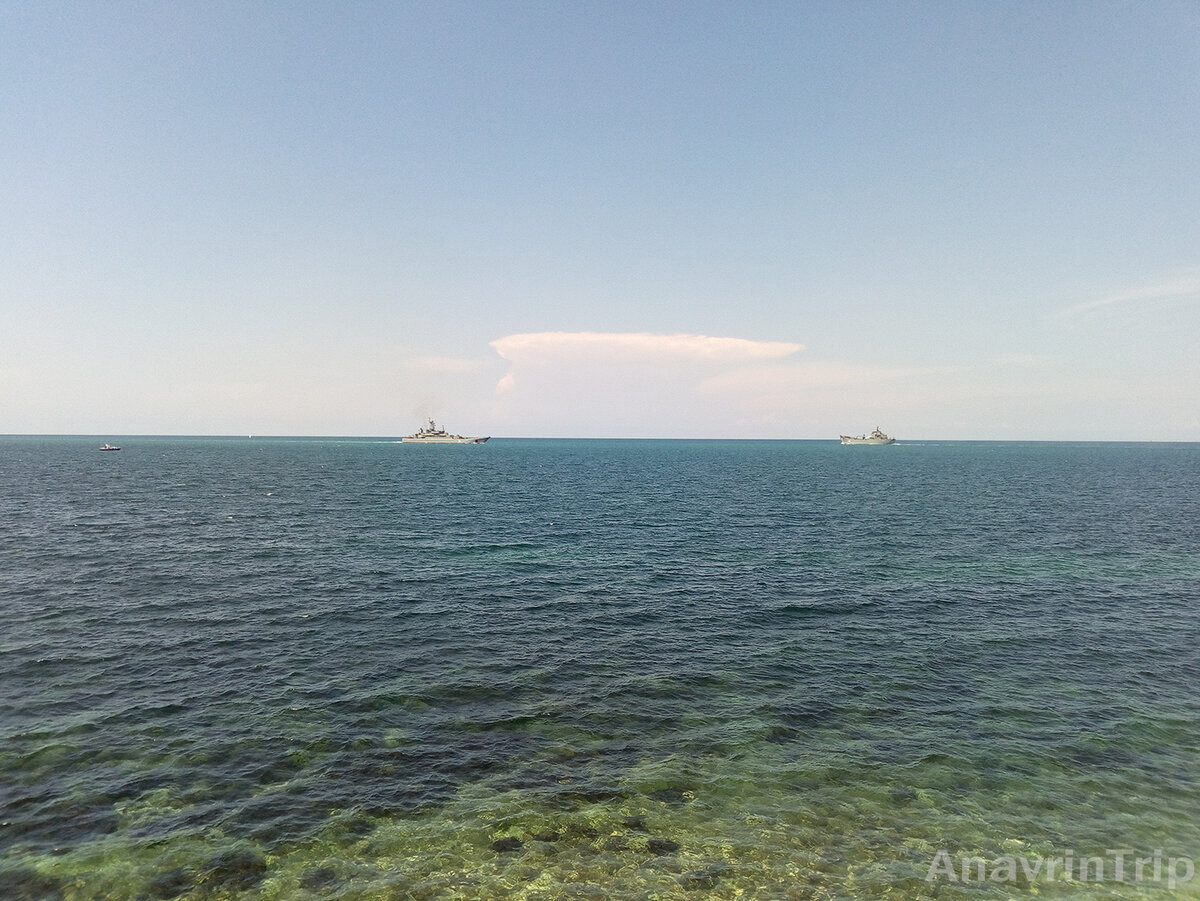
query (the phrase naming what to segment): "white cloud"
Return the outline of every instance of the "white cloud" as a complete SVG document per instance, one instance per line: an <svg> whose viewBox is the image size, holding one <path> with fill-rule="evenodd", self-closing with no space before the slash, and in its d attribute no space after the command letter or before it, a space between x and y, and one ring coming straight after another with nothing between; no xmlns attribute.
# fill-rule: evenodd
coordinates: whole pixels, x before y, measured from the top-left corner
<svg viewBox="0 0 1200 901"><path fill-rule="evenodd" d="M1200 269L1186 271L1149 283L1131 288L1097 299L1075 305L1061 311L1060 316L1068 317L1109 306L1121 304L1151 302L1172 299L1200 299Z"/></svg>
<svg viewBox="0 0 1200 901"><path fill-rule="evenodd" d="M700 388L706 379L740 369L769 366L803 349L803 344L687 334L658 335L649 333L543 332L510 335L490 342L500 357L509 362L509 369L495 385L493 417L499 431L507 428L522 434L545 434L544 422L552 422L567 435L630 435L713 434L732 419L730 411L702 396Z"/></svg>
<svg viewBox="0 0 1200 901"><path fill-rule="evenodd" d="M804 349L802 344L783 342L768 342L726 337L713 337L691 334L658 335L649 333L542 332L510 335L490 342L502 358L515 362L560 357L564 355L600 357L609 359L655 361L687 360L716 363L726 363L750 360L776 359Z"/></svg>

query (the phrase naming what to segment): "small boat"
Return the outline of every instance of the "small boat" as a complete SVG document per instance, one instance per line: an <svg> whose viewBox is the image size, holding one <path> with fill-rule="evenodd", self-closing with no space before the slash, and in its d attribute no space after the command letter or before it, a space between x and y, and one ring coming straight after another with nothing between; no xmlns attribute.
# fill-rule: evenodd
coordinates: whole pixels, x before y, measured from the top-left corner
<svg viewBox="0 0 1200 901"><path fill-rule="evenodd" d="M878 427L869 435L854 436L844 435L840 436L842 445L854 444L881 445L894 444L896 439L885 434Z"/></svg>
<svg viewBox="0 0 1200 901"><path fill-rule="evenodd" d="M430 418L428 427L423 428L413 435L402 437L401 443L467 444L481 444L487 442L490 436L481 436L467 437L451 434L436 426L435 422Z"/></svg>
<svg viewBox="0 0 1200 901"><path fill-rule="evenodd" d="M122 447L111 445L106 443L100 447L99 450L104 451L120 451Z"/></svg>

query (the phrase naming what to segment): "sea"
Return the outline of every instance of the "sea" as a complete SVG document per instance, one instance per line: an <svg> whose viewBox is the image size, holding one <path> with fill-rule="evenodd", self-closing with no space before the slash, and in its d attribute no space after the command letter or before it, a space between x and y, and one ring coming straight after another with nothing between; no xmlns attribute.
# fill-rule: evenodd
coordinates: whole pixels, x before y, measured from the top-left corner
<svg viewBox="0 0 1200 901"><path fill-rule="evenodd" d="M493 440L482 446L405 445L386 438L0 437L0 899L130 899L801 899L1200 898L1200 444L923 442L844 447L835 441Z"/></svg>

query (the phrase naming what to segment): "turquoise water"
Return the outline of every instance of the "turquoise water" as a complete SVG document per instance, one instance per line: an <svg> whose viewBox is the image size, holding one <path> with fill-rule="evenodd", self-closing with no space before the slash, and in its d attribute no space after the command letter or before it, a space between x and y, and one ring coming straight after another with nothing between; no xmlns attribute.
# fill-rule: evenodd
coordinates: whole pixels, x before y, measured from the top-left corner
<svg viewBox="0 0 1200 901"><path fill-rule="evenodd" d="M996 860L1102 856L1110 849L1200 861L1200 445L936 443L844 448L834 442L493 440L484 446L416 446L366 440L123 438L121 453L98 453L99 439L0 438L0 898L126 899L779 898L1200 898L1200 878L1168 887L1166 875L1099 879L991 878ZM932 864L968 857L987 863L984 879L952 880Z"/></svg>

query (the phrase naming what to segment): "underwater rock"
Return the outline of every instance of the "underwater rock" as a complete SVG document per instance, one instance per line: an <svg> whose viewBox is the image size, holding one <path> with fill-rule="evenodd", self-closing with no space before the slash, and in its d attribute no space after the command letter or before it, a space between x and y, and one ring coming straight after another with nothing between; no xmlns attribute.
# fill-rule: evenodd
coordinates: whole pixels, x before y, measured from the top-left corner
<svg viewBox="0 0 1200 901"><path fill-rule="evenodd" d="M319 891L340 882L340 878L334 869L326 867L306 870L302 876L299 883L302 888L312 891Z"/></svg>
<svg viewBox="0 0 1200 901"><path fill-rule="evenodd" d="M494 841L491 846L492 850L502 853L515 852L520 850L523 846L523 842L515 837L511 836Z"/></svg>
<svg viewBox="0 0 1200 901"><path fill-rule="evenodd" d="M784 726L773 726L767 733L765 737L765 741L775 744L786 744L796 741L801 737L801 733L797 730L793 728Z"/></svg>
<svg viewBox="0 0 1200 901"><path fill-rule="evenodd" d="M330 822L331 831L335 831L340 836L351 840L360 839L369 835L375 830L377 825L375 821L364 815L356 815Z"/></svg>
<svg viewBox="0 0 1200 901"><path fill-rule="evenodd" d="M546 830L533 836L534 840L545 842L555 842L559 841L562 835L556 831Z"/></svg>
<svg viewBox="0 0 1200 901"><path fill-rule="evenodd" d="M57 846L76 845L110 834L118 829L120 819L109 795L99 794L90 799L56 798L39 805L24 799L27 812L22 816L13 817L11 822L5 824L5 831L12 835L44 840Z"/></svg>
<svg viewBox="0 0 1200 901"><path fill-rule="evenodd" d="M250 889L262 882L265 877L266 862L263 856L255 852L242 849L224 851L210 859L205 865L201 881L207 888L240 891Z"/></svg>
<svg viewBox="0 0 1200 901"><path fill-rule="evenodd" d="M785 722L794 727L814 727L826 724L836 719L839 712L835 707L818 703L780 704L777 709L779 715Z"/></svg>
<svg viewBox="0 0 1200 901"><path fill-rule="evenodd" d="M681 804L686 803L694 798L694 793L686 789L675 787L669 787L650 792L648 795L651 799L670 804Z"/></svg>
<svg viewBox="0 0 1200 901"><path fill-rule="evenodd" d="M156 874L148 881L146 890L150 898L162 900L174 898L190 890L194 884L194 875L184 867L176 867Z"/></svg>
<svg viewBox="0 0 1200 901"><path fill-rule="evenodd" d="M280 844L305 837L327 826L328 813L318 805L310 804L292 790L263 792L245 801L218 824L227 836L250 840L252 844L269 850Z"/></svg>
<svg viewBox="0 0 1200 901"><path fill-rule="evenodd" d="M53 877L42 874L29 867L20 866L10 869L0 869L0 896L7 901L62 901L63 891L60 882Z"/></svg>
<svg viewBox="0 0 1200 901"><path fill-rule="evenodd" d="M724 864L717 864L703 870L691 871L680 876L679 881L682 887L689 891L715 888L719 879L731 872L731 868Z"/></svg>
<svg viewBox="0 0 1200 901"><path fill-rule="evenodd" d="M141 839L168 839L173 835L181 831L200 831L214 824L225 815L220 805L213 803L201 803L156 817L148 821L125 830L128 835Z"/></svg>
<svg viewBox="0 0 1200 901"><path fill-rule="evenodd" d="M642 815L638 816L630 816L624 817L622 821L625 827L632 831L648 832L648 827L646 821L646 816Z"/></svg>
<svg viewBox="0 0 1200 901"><path fill-rule="evenodd" d="M594 839L600 837L602 833L598 829L586 822L581 823L573 823L569 825L567 830L568 834L579 836L590 839Z"/></svg>
<svg viewBox="0 0 1200 901"><path fill-rule="evenodd" d="M681 844L668 839L658 838L650 838L647 843L647 850L651 853L657 856L661 856L674 853L681 849Z"/></svg>
<svg viewBox="0 0 1200 901"><path fill-rule="evenodd" d="M627 797L627 793L617 789L598 787L583 786L569 788L558 793L561 799L568 802L591 804L619 801Z"/></svg>

